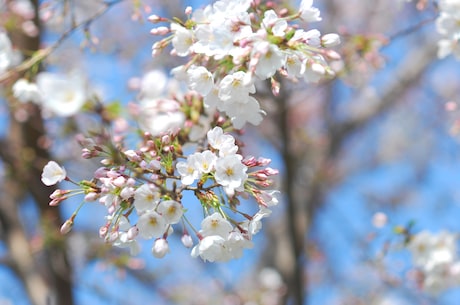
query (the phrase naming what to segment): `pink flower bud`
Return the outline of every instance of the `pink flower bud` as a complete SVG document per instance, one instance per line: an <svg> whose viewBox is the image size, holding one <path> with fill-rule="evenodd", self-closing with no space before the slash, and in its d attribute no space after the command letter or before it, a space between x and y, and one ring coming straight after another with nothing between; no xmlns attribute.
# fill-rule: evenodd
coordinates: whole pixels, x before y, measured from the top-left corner
<svg viewBox="0 0 460 305"><path fill-rule="evenodd" d="M126 180L128 181L125 183L129 186L134 186L136 184L136 180L134 178L130 177Z"/></svg>
<svg viewBox="0 0 460 305"><path fill-rule="evenodd" d="M264 169L263 172L268 176L270 176L279 174L279 171L277 169L273 169L273 168L268 167Z"/></svg>
<svg viewBox="0 0 460 305"><path fill-rule="evenodd" d="M107 173L108 171L105 167L101 167L97 169L94 173L94 177L97 179L99 179L107 176Z"/></svg>
<svg viewBox="0 0 460 305"><path fill-rule="evenodd" d="M156 15L151 15L148 17L148 21L153 23L157 23L162 21L162 18Z"/></svg>
<svg viewBox="0 0 460 305"><path fill-rule="evenodd" d="M260 157L256 160L258 161L258 165L261 166L266 166L271 163L271 159Z"/></svg>
<svg viewBox="0 0 460 305"><path fill-rule="evenodd" d="M192 13L192 7L191 6L187 6L185 10L185 14L187 15L191 15Z"/></svg>
<svg viewBox="0 0 460 305"><path fill-rule="evenodd" d="M117 231L112 231L108 236L108 241L111 243L115 242L118 238L119 236L119 232Z"/></svg>
<svg viewBox="0 0 460 305"><path fill-rule="evenodd" d="M161 140L162 144L166 145L170 144L171 140L171 139L169 135L165 135L163 136L162 136Z"/></svg>
<svg viewBox="0 0 460 305"><path fill-rule="evenodd" d="M120 175L120 173L114 170L110 170L106 172L106 176L109 178L115 179L119 177Z"/></svg>
<svg viewBox="0 0 460 305"><path fill-rule="evenodd" d="M124 187L120 193L120 197L124 198L122 199L127 199L133 196L135 191L133 187Z"/></svg>
<svg viewBox="0 0 460 305"><path fill-rule="evenodd" d="M169 28L162 26L161 27L153 28L150 32L151 34L156 35L165 35L169 33L170 32Z"/></svg>
<svg viewBox="0 0 460 305"><path fill-rule="evenodd" d="M127 232L127 236L129 240L133 240L138 234L139 233L139 229L135 226L131 227Z"/></svg>
<svg viewBox="0 0 460 305"><path fill-rule="evenodd" d="M108 227L106 226L102 226L104 227L100 227L99 231L99 235L102 239L103 238L107 235L108 229Z"/></svg>
<svg viewBox="0 0 460 305"><path fill-rule="evenodd" d="M122 153L124 153L124 154L128 159L129 160L134 162L138 162L142 159L141 158L134 150L128 150Z"/></svg>
<svg viewBox="0 0 460 305"><path fill-rule="evenodd" d="M126 178L122 176L120 176L116 178L113 181L113 185L118 186L116 187L121 187L125 185L126 183Z"/></svg>
<svg viewBox="0 0 460 305"><path fill-rule="evenodd" d="M62 190L58 189L56 190L50 195L50 199L56 199L60 198L69 193L71 192L68 190Z"/></svg>
<svg viewBox="0 0 460 305"><path fill-rule="evenodd" d="M67 197L63 197L61 198L53 199L49 204L49 206L58 206L60 203L61 202L66 199L67 199Z"/></svg>
<svg viewBox="0 0 460 305"><path fill-rule="evenodd" d="M93 156L92 152L88 149L87 148L83 148L82 151L81 157L85 159L89 159L93 157Z"/></svg>
<svg viewBox="0 0 460 305"><path fill-rule="evenodd" d="M94 192L89 192L91 193L86 194L84 198L84 201L91 202L96 200L99 196L99 194Z"/></svg>

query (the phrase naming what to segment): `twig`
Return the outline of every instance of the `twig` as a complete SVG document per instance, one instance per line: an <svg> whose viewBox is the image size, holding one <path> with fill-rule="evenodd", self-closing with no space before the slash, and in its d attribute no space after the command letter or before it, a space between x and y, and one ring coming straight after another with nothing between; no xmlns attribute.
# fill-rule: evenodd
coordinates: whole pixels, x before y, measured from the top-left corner
<svg viewBox="0 0 460 305"><path fill-rule="evenodd" d="M113 6L125 0L118 0L116 1L106 2L105 7L101 9L95 14L91 17L73 26L62 34L59 39L50 46L46 48L39 50L31 57L20 64L9 70L0 75L0 84L4 82L8 79L14 75L25 71L29 69L38 63L42 61L54 51L73 33L78 29L83 26L87 26L95 20L104 14Z"/></svg>

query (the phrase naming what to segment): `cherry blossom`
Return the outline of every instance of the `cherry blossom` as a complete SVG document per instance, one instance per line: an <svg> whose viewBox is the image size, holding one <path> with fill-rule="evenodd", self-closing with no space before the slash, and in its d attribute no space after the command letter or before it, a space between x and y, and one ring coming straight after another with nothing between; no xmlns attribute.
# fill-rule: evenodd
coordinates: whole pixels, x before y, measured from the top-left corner
<svg viewBox="0 0 460 305"><path fill-rule="evenodd" d="M63 181L67 176L66 170L57 163L54 161L50 161L44 166L43 171L41 176L41 180L45 185L49 186L57 184L59 182Z"/></svg>

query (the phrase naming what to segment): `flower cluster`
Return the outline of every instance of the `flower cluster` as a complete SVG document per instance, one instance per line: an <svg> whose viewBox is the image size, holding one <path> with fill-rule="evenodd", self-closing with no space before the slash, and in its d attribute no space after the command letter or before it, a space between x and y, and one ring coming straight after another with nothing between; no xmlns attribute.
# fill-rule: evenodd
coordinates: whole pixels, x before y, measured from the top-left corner
<svg viewBox="0 0 460 305"><path fill-rule="evenodd" d="M84 180L75 184L79 186L76 190L56 190L51 196L51 205L58 205L72 195L84 193L84 202L98 201L107 208L106 224L100 229L100 236L115 246L130 249L131 255L135 255L140 251L139 239L155 240L151 251L155 257L162 257L169 251L168 240L177 225L182 227L182 241L185 247L192 247L192 256L199 256L206 261L225 261L242 256L243 249L252 247L252 236L260 230L262 219L271 213L270 207L278 203L278 191L265 189L272 184L270 177L277 174L277 170L267 167L271 160L263 158L245 157L237 153L240 149L232 135L225 133L221 127L217 126L207 133L206 146L187 156L183 156L180 135L171 134L155 137L148 133L144 134L140 149L125 149L119 141L117 151L110 152L110 143L97 143L90 139L81 139L80 143L84 146L82 155L86 158L106 156L101 162L104 166L96 170L91 180ZM184 212L194 206L183 206L183 193L192 192L204 211L204 218L199 229L195 228ZM52 185L65 180L72 182L67 176L67 172L54 161L50 161L44 168L41 180L47 185ZM259 208L257 212L252 216L238 209L240 204L240 197L245 199L248 195L253 197ZM75 213L64 224L61 230L64 234L70 231L77 213ZM193 248L194 243L190 231L198 238L198 242Z"/></svg>
<svg viewBox="0 0 460 305"><path fill-rule="evenodd" d="M320 11L312 5L312 1L303 0L298 10L292 13L271 3L264 4L249 0L222 0L199 10L186 9L188 19L184 22L174 19L168 27L157 27L151 33L169 36L153 45L154 54L172 44L172 54L191 58L187 63L172 69L173 79L168 79L163 72L156 70L146 73L143 78L130 81L130 87L139 90L136 103L129 103L129 110L139 128L138 144L132 148L133 137L128 128L112 131L109 123L99 132L93 132L91 138L80 137L79 142L82 147L82 157L86 159L99 158L102 166L96 170L90 179L76 182L67 176L67 172L54 161L50 161L43 170L42 181L48 186L64 181L77 185L76 189L58 189L51 196L50 205L58 205L71 196L84 193L83 203L97 201L107 208L106 220L99 233L105 241L117 247L128 248L133 256L140 251L140 240L153 240L152 255L160 259L170 251L168 240L179 227L183 245L191 250L191 255L212 262L221 262L240 257L244 250L253 246L252 239L261 229L263 219L271 214L271 207L277 205L279 192L270 188L273 183L272 178L278 171L269 167L270 159L243 155L241 143L232 132L248 123L259 125L265 114L255 96L257 82L270 79L275 95L279 89L278 75L293 80L301 78L308 82L317 82L322 78L334 74L326 61L340 58L331 48L340 42L337 34L321 35L317 29L306 31L299 29L298 22L316 22L321 20ZM79 110L87 96L81 82L63 77L56 79L51 73L39 73L34 84L22 79L13 86L13 95L21 102L35 102L56 115L69 116ZM203 218L199 227L186 213L198 206L203 212ZM79 209L61 226L62 233L70 232ZM154 15L149 18L154 24L168 20ZM181 83L186 85L190 91L182 94ZM58 101L66 101L69 105L60 108ZM196 197L195 202L189 199L189 195Z"/></svg>
<svg viewBox="0 0 460 305"><path fill-rule="evenodd" d="M31 102L41 106L44 116L54 116L67 117L72 116L78 113L88 99L86 92L85 82L81 75L76 73L67 75L49 72L41 72L36 75L36 82L31 82L24 78L18 79L12 87L13 95L20 103L26 103Z"/></svg>
<svg viewBox="0 0 460 305"><path fill-rule="evenodd" d="M185 64L173 69L173 73L177 78L186 82L190 89L202 96L205 107L218 110L228 116L235 128L240 129L248 122L256 126L261 122L265 112L261 109L258 101L252 96L256 91L255 82L270 79L273 93L277 94L280 89L280 82L276 80L276 74L292 79L301 78L308 82L316 82L325 77L334 75L334 71L329 66L327 61L340 59L339 55L330 49L340 43L339 36L335 33L323 35L315 28L307 31L298 28L296 21L313 22L321 21L320 11L311 5L313 1L302 0L298 10L292 14L286 9L276 9L273 3L267 4L249 0L221 0L204 8L193 11L190 7L185 10L188 15L187 21L172 20L169 27L160 26L150 31L156 35L170 35L154 44L152 48L155 55L172 43L172 54L182 57L188 56L190 60ZM168 19L152 14L148 19L154 23L168 22Z"/></svg>
<svg viewBox="0 0 460 305"><path fill-rule="evenodd" d="M444 37L438 42L438 57L443 58L451 54L452 54L458 59L460 59L460 47L459 43L460 35L460 1L456 0L438 0L438 5L440 13L436 21L436 26L438 33Z"/></svg>
<svg viewBox="0 0 460 305"><path fill-rule="evenodd" d="M408 247L412 254L412 258L414 265L420 270L420 285L427 292L435 294L457 285L460 284L460 261L457 256L457 238L454 234L444 231L435 234L425 231L423 231L412 236L408 245Z"/></svg>

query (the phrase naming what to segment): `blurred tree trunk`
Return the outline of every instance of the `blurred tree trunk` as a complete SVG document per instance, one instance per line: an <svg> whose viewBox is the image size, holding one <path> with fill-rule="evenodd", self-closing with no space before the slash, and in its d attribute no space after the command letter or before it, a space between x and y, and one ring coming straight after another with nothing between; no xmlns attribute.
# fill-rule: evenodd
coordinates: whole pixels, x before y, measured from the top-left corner
<svg viewBox="0 0 460 305"><path fill-rule="evenodd" d="M9 111L9 124L5 138L1 139L0 153L5 169L5 182L2 186L2 195L0 199L0 216L2 236L8 248L11 267L24 284L32 304L36 305L55 304L63 304L70 305L74 304L71 279L73 275L67 258L65 239L59 235L59 229L62 222L58 208L49 206L49 195L54 189L44 186L41 182L40 177L43 167L50 158L45 145L46 133L43 120L38 107L31 104L23 105L16 102L12 96L8 99ZM41 234L41 243L37 249L31 246L30 233L26 232L24 222L20 215L19 206L30 195L38 208L41 224L41 228L33 228ZM14 46L18 47L24 54L26 58L39 49L40 45L40 34L36 37L30 37L26 35L18 28L9 33ZM40 30L38 15L38 0L33 0L33 4L37 12L34 21ZM10 85L15 81L10 79Z"/></svg>

